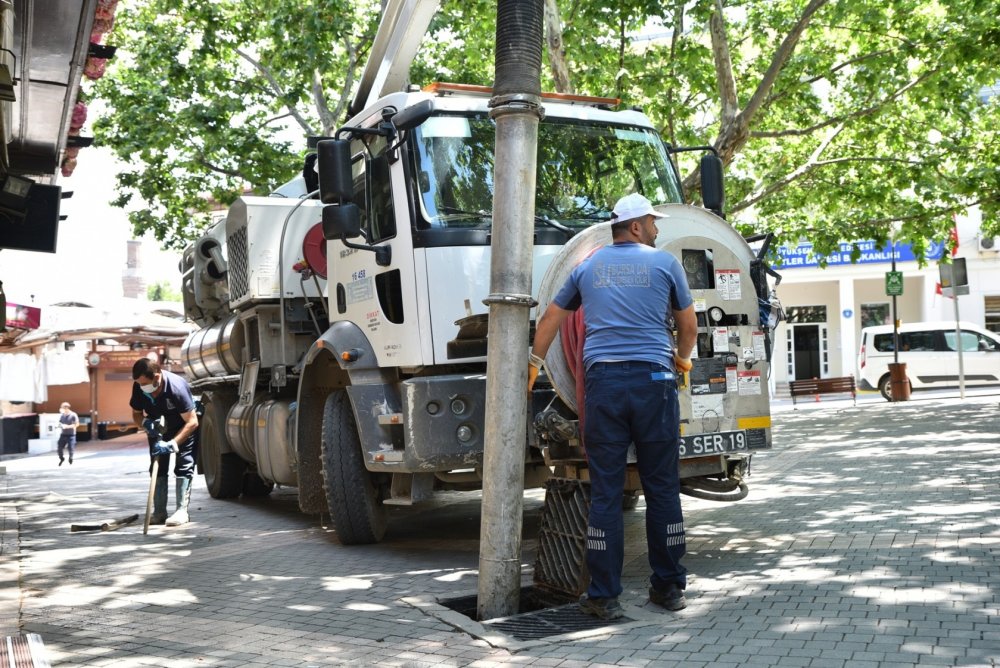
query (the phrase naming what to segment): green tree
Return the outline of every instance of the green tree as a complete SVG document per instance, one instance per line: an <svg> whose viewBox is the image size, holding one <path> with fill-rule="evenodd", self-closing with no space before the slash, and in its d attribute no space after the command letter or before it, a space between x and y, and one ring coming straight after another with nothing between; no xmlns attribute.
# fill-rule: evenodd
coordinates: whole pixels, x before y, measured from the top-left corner
<svg viewBox="0 0 1000 668"><path fill-rule="evenodd" d="M610 6L559 0L561 39L573 73L572 86L580 93L618 95L627 104L642 105L670 143L681 145L714 144L726 165L730 217L744 232L773 231L788 243L807 237L820 252L832 250L840 240L874 239L883 243L893 232L922 251L930 240L946 240L955 215L978 203L991 233L997 233L1000 202L1000 105L996 99L984 104L976 93L1000 77L1000 27L994 3L977 0L888 0L882 3L818 0L707 0L658 3L624 0ZM639 44L634 36L653 17L661 18L663 38ZM686 164L685 190L691 195L699 182L696 165Z"/></svg>
<svg viewBox="0 0 1000 668"><path fill-rule="evenodd" d="M93 91L114 110L94 124L97 141L111 148L127 166L118 176L118 195L113 204L127 209L136 235L150 231L167 247L179 248L198 235L213 201L227 205L245 191L266 194L301 170L301 157L292 146L297 134L286 129L290 122L301 135L328 135L343 116L359 63L363 63L378 13L378 1L317 0L309 3L292 0L183 0L148 0L120 6L113 37L121 54Z"/></svg>
<svg viewBox="0 0 1000 668"><path fill-rule="evenodd" d="M147 286L147 299L151 301L181 302L183 298L180 292L176 291L171 285L169 281L159 281L151 285Z"/></svg>
<svg viewBox="0 0 1000 668"><path fill-rule="evenodd" d="M621 98L626 106L641 106L673 145L714 144L726 165L730 219L744 232L772 231L789 243L807 237L821 253L842 240L887 239L894 231L920 251L930 240L946 240L954 215L977 203L984 209L987 233L1000 234L1000 103L981 101L976 92L998 79L1000 28L993 3L985 0L887 0L878 4L860 0L619 0L609 3L545 0L548 46L545 88ZM124 13L115 37L132 59L123 59L98 88L115 111L98 125L98 138L134 165L120 177L119 205L145 205L131 214L138 234L152 228L159 238L177 246L196 232L191 212L203 210L206 193L227 204L246 186L263 193L296 173L301 159L279 133L276 118L292 116L304 133L327 132L342 113L374 27L377 3L224 1L214 3L147 1ZM444 0L410 72L414 82L492 83L495 3L484 0ZM687 193L696 195L699 178L695 161L681 158ZM655 38L637 37L659 24Z"/></svg>

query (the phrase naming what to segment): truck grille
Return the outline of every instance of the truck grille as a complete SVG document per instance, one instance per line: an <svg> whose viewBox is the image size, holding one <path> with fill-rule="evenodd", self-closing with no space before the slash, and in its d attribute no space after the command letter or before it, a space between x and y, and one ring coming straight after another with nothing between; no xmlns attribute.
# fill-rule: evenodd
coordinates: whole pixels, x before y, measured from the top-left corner
<svg viewBox="0 0 1000 668"><path fill-rule="evenodd" d="M237 302L244 298L249 291L248 240L247 227L241 227L228 238L228 251L230 302Z"/></svg>

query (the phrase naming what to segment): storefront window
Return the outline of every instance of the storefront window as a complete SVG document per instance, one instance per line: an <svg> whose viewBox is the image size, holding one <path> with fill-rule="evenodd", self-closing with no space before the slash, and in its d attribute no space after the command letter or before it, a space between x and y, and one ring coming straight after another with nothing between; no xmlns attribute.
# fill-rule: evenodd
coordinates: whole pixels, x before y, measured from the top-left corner
<svg viewBox="0 0 1000 668"><path fill-rule="evenodd" d="M825 323L827 320L827 307L824 305L814 305L812 306L792 306L785 309L787 323Z"/></svg>
<svg viewBox="0 0 1000 668"><path fill-rule="evenodd" d="M993 296L984 296L985 325L986 329L995 332L1000 333L1000 295Z"/></svg>
<svg viewBox="0 0 1000 668"><path fill-rule="evenodd" d="M866 327L891 324L890 317L890 308L888 303L868 303L861 305L861 326Z"/></svg>

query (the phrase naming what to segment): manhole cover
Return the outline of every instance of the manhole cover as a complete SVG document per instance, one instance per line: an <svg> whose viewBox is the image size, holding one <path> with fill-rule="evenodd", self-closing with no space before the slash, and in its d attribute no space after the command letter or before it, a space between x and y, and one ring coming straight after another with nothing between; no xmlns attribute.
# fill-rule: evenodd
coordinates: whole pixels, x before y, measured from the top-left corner
<svg viewBox="0 0 1000 668"><path fill-rule="evenodd" d="M625 605L625 616L615 620L602 620L586 615L580 611L575 600L565 595L531 586L521 588L519 614L477 622L477 594L473 593L449 598L406 597L403 601L458 629L483 640L494 646L516 651L548 643L576 640L594 636L619 632L626 628L663 622L663 616L652 614L640 608Z"/></svg>
<svg viewBox="0 0 1000 668"><path fill-rule="evenodd" d="M612 624L616 625L629 623L635 620L627 616L611 621L603 620L584 614L575 603L555 607L482 622L485 627L494 628L520 641L543 639L554 636L607 627Z"/></svg>

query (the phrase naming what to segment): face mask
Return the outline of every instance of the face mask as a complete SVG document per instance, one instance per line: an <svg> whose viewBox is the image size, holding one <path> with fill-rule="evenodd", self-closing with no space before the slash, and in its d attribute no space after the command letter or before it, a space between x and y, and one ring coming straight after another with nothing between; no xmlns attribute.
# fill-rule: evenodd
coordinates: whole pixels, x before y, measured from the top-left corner
<svg viewBox="0 0 1000 668"><path fill-rule="evenodd" d="M153 384L147 385L140 385L140 390L144 392L147 396L151 394L157 390L157 385Z"/></svg>

